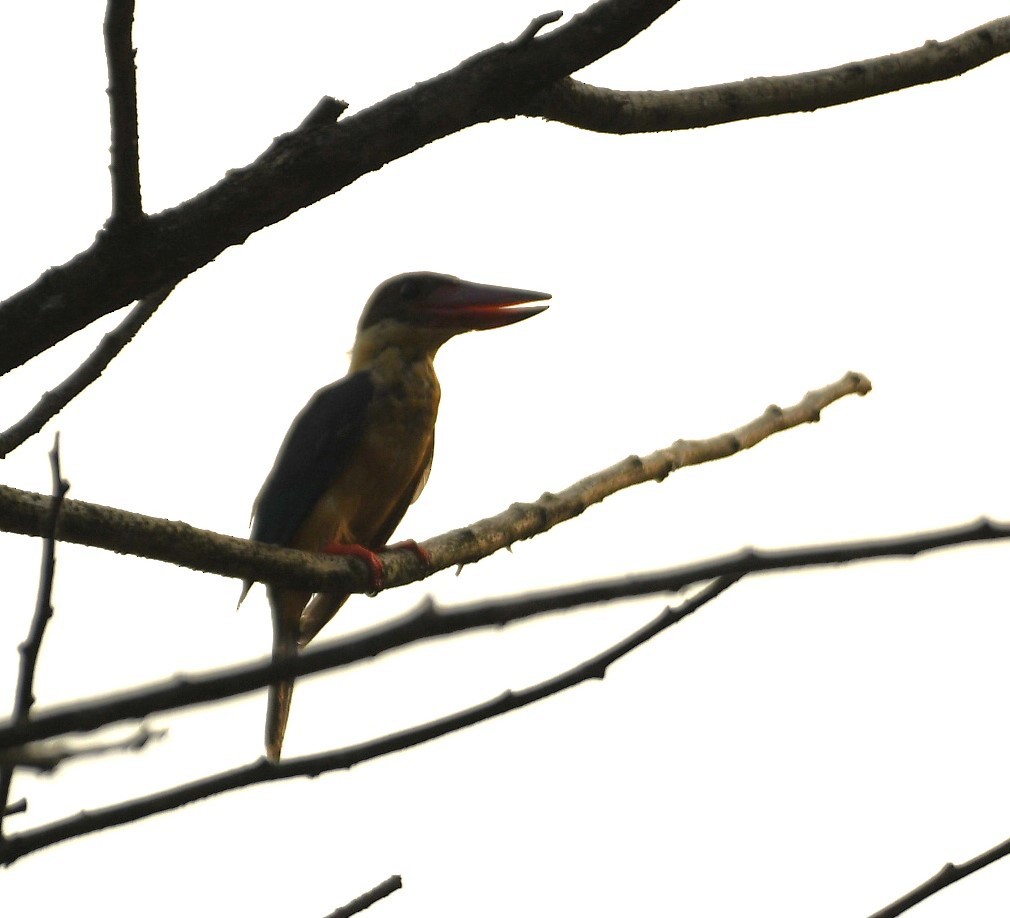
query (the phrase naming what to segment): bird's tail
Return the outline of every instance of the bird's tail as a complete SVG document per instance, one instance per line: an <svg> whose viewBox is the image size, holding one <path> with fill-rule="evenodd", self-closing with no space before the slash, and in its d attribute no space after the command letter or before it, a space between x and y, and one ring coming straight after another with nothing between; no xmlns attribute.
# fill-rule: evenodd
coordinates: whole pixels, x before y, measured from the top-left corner
<svg viewBox="0 0 1010 918"><path fill-rule="evenodd" d="M274 629L272 658L274 662L296 657L298 649L298 616L308 597L303 594L296 596L289 591L271 591L270 595ZM289 678L271 684L268 690L268 702L265 733L265 746L268 760L275 763L279 760L286 729L295 680Z"/></svg>
<svg viewBox="0 0 1010 918"><path fill-rule="evenodd" d="M327 594L321 593L314 596L301 615L300 628L298 643L299 647L305 647L336 614L349 597L349 594Z"/></svg>

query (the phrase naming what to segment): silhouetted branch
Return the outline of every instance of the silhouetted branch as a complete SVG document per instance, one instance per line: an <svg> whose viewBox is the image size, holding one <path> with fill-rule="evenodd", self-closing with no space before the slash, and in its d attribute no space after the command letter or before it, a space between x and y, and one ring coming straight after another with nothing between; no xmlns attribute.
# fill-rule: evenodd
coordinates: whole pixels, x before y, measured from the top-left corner
<svg viewBox="0 0 1010 918"><path fill-rule="evenodd" d="M552 118L599 131L616 132L666 130L838 104L956 75L1007 52L1007 19L1000 19L944 43L929 42L924 48L811 74L750 81L672 94L619 93L578 84L567 77L632 39L678 0L601 0L556 29L495 46L468 59L452 70L415 85L326 128L313 124L285 135L284 144L273 144L250 166L229 171L219 183L179 206L139 220L129 234L99 233L94 244L65 265L54 268L0 306L0 373L5 373L98 318L167 285L173 285L248 236L333 193L390 162L474 124L525 114ZM700 111L711 104L713 116Z"/></svg>
<svg viewBox="0 0 1010 918"><path fill-rule="evenodd" d="M402 878L398 875L393 875L371 890L332 912L327 918L351 918L402 887Z"/></svg>
<svg viewBox="0 0 1010 918"><path fill-rule="evenodd" d="M19 646L20 662L11 721L16 724L26 724L34 702L33 685L37 661L46 627L53 614L51 600L55 566L55 536L58 520L69 484L62 476L60 467L59 438L57 433L50 455L53 494L46 529L36 606L26 640ZM14 769L17 762L0 762L0 840L3 836L2 818L6 811Z"/></svg>
<svg viewBox="0 0 1010 918"><path fill-rule="evenodd" d="M132 32L135 0L108 0L104 28L105 43L109 80L108 91L111 123L110 168L112 183L112 207L110 226L121 227L138 222L143 217L140 182L135 50L132 45Z"/></svg>
<svg viewBox="0 0 1010 918"><path fill-rule="evenodd" d="M73 742L61 740L48 740L30 743L0 750L0 767L22 767L42 773L51 773L67 761L113 752L140 751L150 742L160 740L167 734L167 730L152 730L142 725L129 736L121 740L107 741Z"/></svg>
<svg viewBox="0 0 1010 918"><path fill-rule="evenodd" d="M27 812L27 799L23 798L11 804L9 804L2 810L0 810L0 819L7 816Z"/></svg>
<svg viewBox="0 0 1010 918"><path fill-rule="evenodd" d="M870 392L869 380L851 372L836 382L807 394L799 403L785 410L772 405L762 415L734 431L704 440L681 440L646 457L632 456L557 493L545 493L535 502L513 504L506 512L425 541L422 546L433 562L429 566L412 551L382 552L387 589L420 580L439 570L476 561L521 540L528 539L578 515L588 507L625 488L652 480L660 481L678 468L724 458L753 446L777 432L818 420L822 408L845 396ZM78 501L65 501L56 536L62 540L168 562L209 573L331 592L367 592L375 589L369 570L358 559L304 553L209 532L180 523ZM43 533L51 501L47 497L0 485L0 530L36 536Z"/></svg>
<svg viewBox="0 0 1010 918"><path fill-rule="evenodd" d="M676 608L667 608L656 618L605 651L571 669L526 689L506 692L493 699L428 723L349 747L324 753L285 760L273 765L264 759L214 776L141 798L78 814L72 817L25 831L0 842L0 863L9 865L22 856L58 842L150 816L214 795L254 784L300 776L317 776L326 772L349 768L364 761L405 749L528 705L590 679L602 679L613 662L715 598L738 579L730 577L715 581Z"/></svg>
<svg viewBox="0 0 1010 918"><path fill-rule="evenodd" d="M45 393L39 401L22 419L0 434L0 458L4 457L36 433L74 398L98 378L109 364L131 340L167 297L173 288L166 287L141 300L115 329L103 336L98 346L74 372L55 388Z"/></svg>
<svg viewBox="0 0 1010 918"><path fill-rule="evenodd" d="M516 44L523 44L531 40L547 25L559 21L563 16L563 11L559 10L540 15L534 18L518 37L514 40Z"/></svg>
<svg viewBox="0 0 1010 918"><path fill-rule="evenodd" d="M812 72L771 77L758 77L730 83L681 90L653 91L621 91L593 86L570 78L561 79L523 109L523 114L538 116L596 132L624 134L690 129L780 114L811 111L956 77L1010 51L1010 17L998 19L943 42L929 41L919 48Z"/></svg>
<svg viewBox="0 0 1010 918"><path fill-rule="evenodd" d="M687 587L722 577L739 577L763 572L847 563L885 557L905 557L969 542L1010 538L1010 524L981 520L975 524L892 538L769 551L749 549L721 557L653 573L615 578L440 609L429 599L407 615L355 634L315 645L294 659L278 662L264 661L220 670L207 675L178 678L105 697L49 709L35 715L27 724L8 723L0 726L0 748L68 733L91 730L125 720L138 719L159 712L215 701L261 689L282 676L302 676L343 667L416 642L488 627L495 627L541 615L614 600L681 591Z"/></svg>
<svg viewBox="0 0 1010 918"><path fill-rule="evenodd" d="M934 876L881 910L874 913L869 918L894 918L940 890L1010 854L1010 837L987 851L961 864L946 863Z"/></svg>
<svg viewBox="0 0 1010 918"><path fill-rule="evenodd" d="M298 130L310 130L331 124L338 120L343 113L348 107L348 103L333 98L329 96L323 96L299 125Z"/></svg>
<svg viewBox="0 0 1010 918"><path fill-rule="evenodd" d="M601 0L559 27L526 41L501 44L477 54L447 72L409 88L332 125L291 132L280 145L272 145L250 166L230 170L220 182L185 203L138 221L128 234L100 232L92 246L64 265L47 270L38 280L0 305L0 374L5 373L95 320L167 285L173 285L250 235L335 192L388 163L472 125L514 116L533 94L629 42L678 0Z"/></svg>

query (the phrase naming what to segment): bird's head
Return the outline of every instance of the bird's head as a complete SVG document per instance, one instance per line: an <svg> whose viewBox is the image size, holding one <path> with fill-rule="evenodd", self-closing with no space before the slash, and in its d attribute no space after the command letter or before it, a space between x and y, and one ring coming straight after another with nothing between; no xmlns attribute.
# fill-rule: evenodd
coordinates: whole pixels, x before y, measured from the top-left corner
<svg viewBox="0 0 1010 918"><path fill-rule="evenodd" d="M524 304L550 299L550 294L528 290L473 283L448 275L426 272L401 274L383 282L370 297L359 322L356 350L367 341L370 349L386 346L411 347L430 355L450 337L464 332L496 328L522 321L547 309L544 303L528 306Z"/></svg>

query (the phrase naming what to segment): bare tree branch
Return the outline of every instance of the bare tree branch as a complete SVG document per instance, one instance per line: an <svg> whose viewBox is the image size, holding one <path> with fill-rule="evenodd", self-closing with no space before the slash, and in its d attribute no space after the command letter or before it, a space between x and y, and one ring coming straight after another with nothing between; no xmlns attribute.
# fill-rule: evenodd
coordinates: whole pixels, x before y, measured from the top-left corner
<svg viewBox="0 0 1010 918"><path fill-rule="evenodd" d="M947 863L931 878L884 908L872 914L869 918L894 918L920 902L961 879L1007 856L1010 852L1010 837L992 848L973 858L960 864Z"/></svg>
<svg viewBox="0 0 1010 918"><path fill-rule="evenodd" d="M135 0L108 0L104 28L105 45L109 79L108 91L111 123L110 168L112 183L112 210L109 226L118 228L138 222L143 216L140 184L137 97L136 85L135 50L132 45L132 33Z"/></svg>
<svg viewBox="0 0 1010 918"><path fill-rule="evenodd" d="M547 25L559 21L563 16L563 11L557 10L552 12L540 15L534 18L518 37L514 40L516 44L523 44L531 40Z"/></svg>
<svg viewBox="0 0 1010 918"><path fill-rule="evenodd" d="M123 739L111 741L70 742L62 740L49 740L29 743L0 750L0 767L7 768L22 767L42 773L50 773L68 761L114 752L139 751L150 742L160 740L167 734L167 730L152 730L141 724L130 736Z"/></svg>
<svg viewBox="0 0 1010 918"><path fill-rule="evenodd" d="M254 233L346 187L360 177L431 142L478 123L524 114L548 117L600 131L617 132L672 129L838 104L956 75L1008 51L1007 19L997 20L950 41L928 43L924 48L806 75L753 80L672 94L617 93L565 80L570 74L622 46L678 0L601 0L565 24L542 35L527 35L477 54L453 69L329 126L306 125L280 137L252 165L230 171L218 184L179 206L138 221L129 234L100 232L94 244L65 265L51 269L0 306L0 373L6 373L91 322L188 275ZM711 118L702 110L713 106Z"/></svg>
<svg viewBox="0 0 1010 918"><path fill-rule="evenodd" d="M402 878L398 875L393 875L371 890L332 912L327 918L351 918L402 887Z"/></svg>
<svg viewBox="0 0 1010 918"><path fill-rule="evenodd" d="M798 404L786 409L772 405L759 417L732 432L703 440L681 440L646 457L632 456L557 493L546 493L533 503L517 503L499 515L425 541L422 546L432 560L429 566L413 551L383 552L386 589L420 580L441 569L474 562L518 541L528 539L582 513L586 508L625 488L652 480L660 481L678 468L721 459L752 447L777 432L819 420L820 412L831 403L851 394L869 393L871 383L859 373L849 373L836 382L808 393ZM57 531L58 539L177 564L209 573L335 592L366 592L375 589L370 573L359 559L309 554L213 533L186 525L71 499L64 504ZM51 501L48 497L0 485L0 530L36 536L43 535Z"/></svg>
<svg viewBox="0 0 1010 918"><path fill-rule="evenodd" d="M428 723L350 747L270 764L265 759L166 791L83 813L8 837L0 842L0 864L9 865L22 856L61 841L130 822L240 787L299 776L317 776L326 772L347 768L367 760L411 747L474 724L526 706L590 679L602 679L612 663L715 598L735 582L737 577L726 577L713 582L676 608L668 607L655 619L603 652L571 669L531 687L517 691L507 691L493 699Z"/></svg>
<svg viewBox="0 0 1010 918"><path fill-rule="evenodd" d="M360 177L441 138L478 123L515 116L533 94L629 42L678 0L600 0L564 25L532 39L495 46L464 61L453 70L418 84L337 123L284 134L248 167L230 170L222 180L186 203L139 221L128 233L99 232L93 245L64 265L45 272L37 281L0 305L0 374L5 373L100 317L167 285L172 285L259 230L342 189Z"/></svg>
<svg viewBox="0 0 1010 918"><path fill-rule="evenodd" d="M323 96L299 125L298 130L309 130L335 123L348 107L348 103L333 98L329 96Z"/></svg>
<svg viewBox="0 0 1010 918"><path fill-rule="evenodd" d="M62 476L60 467L59 438L57 433L50 455L53 495L46 529L36 606L26 640L19 646L20 662L11 721L20 724L27 723L34 702L33 685L37 661L46 627L53 614L51 600L55 566L56 529L66 493L69 489L69 484ZM2 819L6 811L15 764L0 761L0 841L3 837Z"/></svg>
<svg viewBox="0 0 1010 918"><path fill-rule="evenodd" d="M0 810L0 818L21 813L27 812L27 799L23 798L13 803L9 804L2 810Z"/></svg>
<svg viewBox="0 0 1010 918"><path fill-rule="evenodd" d="M602 133L623 134L690 129L779 114L812 111L958 76L1010 51L1010 17L998 19L943 42L929 41L919 48L812 72L772 77L759 77L725 84L674 91L621 91L597 87L569 78L561 79L524 108L523 113Z"/></svg>
<svg viewBox="0 0 1010 918"><path fill-rule="evenodd" d="M122 721L143 718L155 713L225 699L264 688L279 677L307 675L350 665L414 643L488 627L498 627L532 617L614 600L679 591L720 577L741 577L762 572L847 563L885 557L908 557L969 542L1010 538L1010 524L982 520L971 525L889 538L769 551L749 549L721 557L653 573L609 579L441 609L429 600L401 617L348 636L314 645L296 658L275 662L269 660L223 669L201 676L186 676L111 695L46 709L26 723L9 722L0 726L0 749L67 733L88 731Z"/></svg>
<svg viewBox="0 0 1010 918"><path fill-rule="evenodd" d="M142 326L154 313L171 292L172 287L165 287L140 301L115 329L103 336L98 346L76 370L55 388L46 392L35 406L20 420L0 434L0 459L6 456L36 433L74 398L90 385L95 382L109 364L133 338Z"/></svg>

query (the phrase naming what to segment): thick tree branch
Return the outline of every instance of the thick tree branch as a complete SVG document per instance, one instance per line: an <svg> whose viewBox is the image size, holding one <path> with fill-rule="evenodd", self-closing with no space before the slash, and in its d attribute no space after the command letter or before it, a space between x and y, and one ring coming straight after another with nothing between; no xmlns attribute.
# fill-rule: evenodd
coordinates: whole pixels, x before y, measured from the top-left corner
<svg viewBox="0 0 1010 918"><path fill-rule="evenodd" d="M0 458L4 457L42 429L45 424L86 388L98 379L108 365L133 338L145 322L149 319L174 288L166 287L141 300L115 329L103 336L98 346L74 372L53 389L45 392L37 404L20 420L0 434Z"/></svg>
<svg viewBox="0 0 1010 918"><path fill-rule="evenodd" d="M0 375L19 365L98 318L179 280L261 229L342 189L362 176L433 141L478 123L533 113L602 131L666 130L846 102L956 75L1007 51L1007 19L1000 19L948 42L927 44L925 48L808 75L753 80L673 94L618 94L566 80L569 75L623 45L673 5L677 0L602 0L561 27L484 51L451 70L327 127L305 126L279 138L252 165L231 171L219 183L189 201L139 222L127 232L99 233L94 244L65 265L50 270L0 306ZM564 81L556 91L542 95L558 81Z"/></svg>
<svg viewBox="0 0 1010 918"><path fill-rule="evenodd" d="M494 699L425 724L346 748L271 764L264 759L245 766L163 792L84 813L0 840L0 864L9 865L24 855L62 841L173 809L206 797L254 784L300 776L317 776L326 772L349 768L361 762L414 746L474 724L526 706L590 679L602 679L612 663L715 598L735 582L736 578L723 578L712 583L676 608L668 607L656 618L610 648L577 666L534 686L518 691L507 691Z"/></svg>
<svg viewBox="0 0 1010 918"><path fill-rule="evenodd" d="M331 126L296 130L277 139L252 165L231 171L217 184L184 204L144 219L126 231L99 233L93 245L63 266L50 269L34 283L0 305L0 374L8 372L89 323L167 285L172 285L254 233L342 189L360 177L431 142L478 123L515 116L533 94L627 43L678 0L600 0L568 23L540 36L497 46L467 59L453 70L416 85Z"/></svg>
<svg viewBox="0 0 1010 918"><path fill-rule="evenodd" d="M0 724L0 749L71 732L82 732L160 712L229 698L264 688L279 677L302 676L350 665L414 643L489 627L497 627L544 614L569 610L590 604L663 593L676 593L690 586L725 577L736 578L763 572L848 563L884 557L906 557L974 541L1010 539L1010 524L983 520L975 524L884 539L841 543L770 551L747 549L730 555L652 573L614 578L441 609L429 600L407 615L352 635L314 645L294 659L247 664L200 676L182 677L120 693L45 710L26 723Z"/></svg>
<svg viewBox="0 0 1010 918"><path fill-rule="evenodd" d="M870 392L870 382L858 373L849 373L836 382L807 394L798 404L785 410L772 405L759 417L735 431L705 440L681 440L646 457L632 456L557 493L546 493L533 503L518 503L499 515L425 541L423 546L433 562L428 567L413 551L383 552L387 588L420 580L441 569L474 562L518 541L528 539L582 513L586 508L625 488L652 480L660 481L678 468L721 459L751 447L777 432L818 420L823 408L844 396ZM60 516L57 539L176 564L209 573L328 591L367 592L375 588L366 566L358 559L309 554L221 535L187 525L79 501L66 501ZM0 530L34 536L43 535L52 501L45 496L0 485Z"/></svg>
<svg viewBox="0 0 1010 918"><path fill-rule="evenodd" d="M600 88L569 78L562 79L532 101L522 112L601 133L621 134L681 130L786 113L811 111L958 76L1010 51L1010 16L993 21L944 42L931 41L911 50L813 72L771 77L754 78L731 83L674 91L623 91Z"/></svg>
<svg viewBox="0 0 1010 918"><path fill-rule="evenodd" d="M104 33L109 79L108 91L111 123L110 168L112 184L112 209L109 226L119 226L135 223L143 216L140 184L137 99L135 58L136 52L132 45L132 32L135 0L108 0L104 28Z"/></svg>
<svg viewBox="0 0 1010 918"><path fill-rule="evenodd" d="M36 606L30 625L27 639L19 646L20 664L11 721L18 725L27 723L31 709L35 701L33 687L37 661L46 627L53 614L51 602L55 565L56 528L69 484L62 476L60 467L59 438L57 433L50 455L53 494L45 537ZM0 839L3 838L2 818L6 811L15 764L0 760Z"/></svg>

